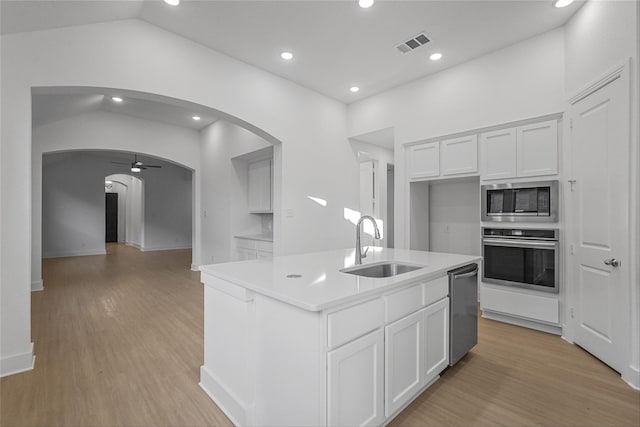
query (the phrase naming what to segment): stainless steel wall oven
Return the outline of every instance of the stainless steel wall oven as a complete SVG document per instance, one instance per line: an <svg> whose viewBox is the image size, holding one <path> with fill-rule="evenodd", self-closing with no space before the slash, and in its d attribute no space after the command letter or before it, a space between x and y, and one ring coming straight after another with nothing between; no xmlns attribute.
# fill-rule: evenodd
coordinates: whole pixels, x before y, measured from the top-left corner
<svg viewBox="0 0 640 427"><path fill-rule="evenodd" d="M559 252L558 229L518 229L490 228L484 227L482 231L483 282L509 286L513 286L547 292L559 293Z"/></svg>

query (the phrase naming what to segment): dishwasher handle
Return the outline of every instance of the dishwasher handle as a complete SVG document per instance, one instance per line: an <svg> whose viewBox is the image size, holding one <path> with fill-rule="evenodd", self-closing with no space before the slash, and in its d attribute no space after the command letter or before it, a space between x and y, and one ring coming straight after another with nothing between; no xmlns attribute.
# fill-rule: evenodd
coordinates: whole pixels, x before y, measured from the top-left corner
<svg viewBox="0 0 640 427"><path fill-rule="evenodd" d="M476 276L478 273L478 266L479 265L475 264L475 268L471 271L458 274L454 273L452 275L452 280L456 280L460 278L464 278Z"/></svg>

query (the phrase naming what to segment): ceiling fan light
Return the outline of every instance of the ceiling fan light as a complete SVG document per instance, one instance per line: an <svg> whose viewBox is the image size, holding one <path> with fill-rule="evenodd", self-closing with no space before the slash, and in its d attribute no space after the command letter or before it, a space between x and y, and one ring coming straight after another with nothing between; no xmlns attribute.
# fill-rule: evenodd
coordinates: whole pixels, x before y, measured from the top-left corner
<svg viewBox="0 0 640 427"><path fill-rule="evenodd" d="M135 167L135 166L131 168L131 172L141 172L141 168L137 167Z"/></svg>

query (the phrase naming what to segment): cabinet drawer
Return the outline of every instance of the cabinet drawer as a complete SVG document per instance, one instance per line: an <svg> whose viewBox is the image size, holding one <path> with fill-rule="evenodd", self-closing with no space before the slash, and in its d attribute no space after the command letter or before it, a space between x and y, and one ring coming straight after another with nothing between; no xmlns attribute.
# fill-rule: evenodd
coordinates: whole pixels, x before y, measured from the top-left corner
<svg viewBox="0 0 640 427"><path fill-rule="evenodd" d="M431 304L447 296L449 291L449 287L448 276L444 276L437 279L432 280L424 284L424 294L423 304L426 306Z"/></svg>
<svg viewBox="0 0 640 427"><path fill-rule="evenodd" d="M392 322L405 316L421 308L423 304L423 286L419 284L399 291L385 297L386 313L386 319L387 323Z"/></svg>
<svg viewBox="0 0 640 427"><path fill-rule="evenodd" d="M559 324L559 300L555 297L550 297L534 295L506 289L505 290L492 288L483 284L481 291L481 309L506 314L523 318L541 321L555 324Z"/></svg>
<svg viewBox="0 0 640 427"><path fill-rule="evenodd" d="M328 314L327 319L328 343L328 348L334 348L381 326L385 323L385 311L383 299L379 298L371 301Z"/></svg>

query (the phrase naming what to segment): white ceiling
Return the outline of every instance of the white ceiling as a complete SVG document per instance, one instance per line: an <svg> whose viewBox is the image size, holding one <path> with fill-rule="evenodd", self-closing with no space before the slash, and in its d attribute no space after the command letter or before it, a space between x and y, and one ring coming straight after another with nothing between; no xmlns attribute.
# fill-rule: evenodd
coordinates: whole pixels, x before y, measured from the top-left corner
<svg viewBox="0 0 640 427"><path fill-rule="evenodd" d="M565 9L555 9L552 0L508 0L426 1L378 0L371 9L359 9L356 0L340 1L197 1L185 0L177 7L168 6L160 0L96 1L86 0L64 1L2 0L0 30L4 34L132 18L140 19L205 45L341 101L347 104L455 65L563 25L584 2L579 0ZM401 54L395 49L396 45L423 31L431 38L432 42L408 54ZM292 51L296 57L288 63L280 59L279 53L284 50ZM443 52L444 58L438 62L429 61L428 56L435 51ZM347 90L352 85L360 85L360 92L353 94Z"/></svg>
<svg viewBox="0 0 640 427"><path fill-rule="evenodd" d="M98 110L127 115L143 119L157 121L198 131L214 122L218 119L215 113L204 107L183 102L173 104L167 99L153 100L136 92L100 90L88 88L65 88L56 90L40 90L32 95L32 126L37 127L52 122L68 118L76 115ZM118 103L112 102L111 97L116 95L122 97L124 102ZM196 122L191 118L196 115L202 118Z"/></svg>

